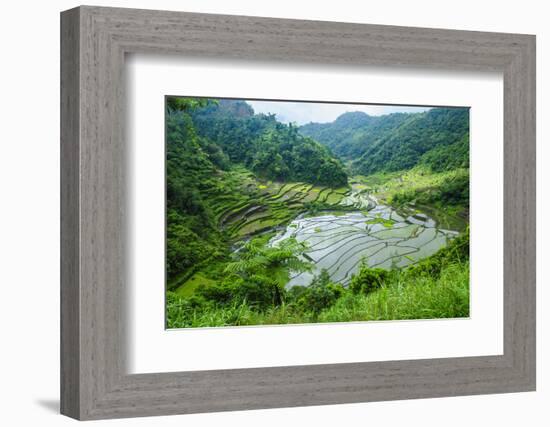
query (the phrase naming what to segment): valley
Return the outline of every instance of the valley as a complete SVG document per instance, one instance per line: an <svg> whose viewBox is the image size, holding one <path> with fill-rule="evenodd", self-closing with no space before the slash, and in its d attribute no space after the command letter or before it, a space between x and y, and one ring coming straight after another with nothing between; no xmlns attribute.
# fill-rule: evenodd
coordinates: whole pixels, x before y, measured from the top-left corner
<svg viewBox="0 0 550 427"><path fill-rule="evenodd" d="M456 156L464 144L462 125L445 126L454 130L449 142L435 146L437 156L427 150L425 154L402 157L407 165L414 156L416 161L409 167L394 167L401 159L393 153L377 167L362 165L372 145L362 155L345 153L344 144L337 148L338 156L291 125L281 125L272 117L254 115L242 102L211 104L193 99L169 110L167 159L168 163L167 250L167 327L185 327L413 318L458 317L468 314L468 250L469 182L468 161ZM410 128L428 114L391 119ZM464 120L460 114L436 112L429 120ZM320 138L343 139L332 128L323 124ZM379 134L383 154L392 137ZM395 306L388 312L388 298L393 298ZM319 130L311 124L305 134ZM443 138L439 130L432 139ZM446 165L440 159L446 156L450 159ZM246 151L234 150L237 143Z"/></svg>

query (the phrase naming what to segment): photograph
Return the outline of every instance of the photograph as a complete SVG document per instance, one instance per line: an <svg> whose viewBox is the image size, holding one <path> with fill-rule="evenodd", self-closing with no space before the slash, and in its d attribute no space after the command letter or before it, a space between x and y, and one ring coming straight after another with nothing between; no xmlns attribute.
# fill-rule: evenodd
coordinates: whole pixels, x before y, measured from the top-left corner
<svg viewBox="0 0 550 427"><path fill-rule="evenodd" d="M464 107L370 104L165 96L165 193L166 329L213 327L455 318L469 318L469 197L470 108Z"/></svg>
<svg viewBox="0 0 550 427"><path fill-rule="evenodd" d="M550 426L550 225L550 119L550 28L546 3L466 0L446 7L436 0L377 2L260 1L249 0L151 1L106 0L83 5L70 0L3 3L2 140L0 147L2 286L2 426L73 427L87 420L90 427L330 427L368 423L385 427Z"/></svg>

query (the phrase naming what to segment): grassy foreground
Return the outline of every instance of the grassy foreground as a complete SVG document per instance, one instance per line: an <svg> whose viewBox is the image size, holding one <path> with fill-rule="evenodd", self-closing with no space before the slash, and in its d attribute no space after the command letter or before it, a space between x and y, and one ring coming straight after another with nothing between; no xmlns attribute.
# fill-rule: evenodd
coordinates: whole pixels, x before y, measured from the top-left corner
<svg viewBox="0 0 550 427"><path fill-rule="evenodd" d="M313 311L302 311L292 304L282 304L264 311L254 311L246 302L236 305L225 307L194 308L183 299L179 298L174 294L168 295L168 328L232 326L282 324L391 320L451 318L467 317L469 313L469 264L448 266L444 269L440 278L436 280L425 276L410 281L398 276L389 283L385 284L378 290L366 295L355 295L348 291L333 305L317 314Z"/></svg>
<svg viewBox="0 0 550 427"><path fill-rule="evenodd" d="M405 270L388 271L363 267L352 281L348 289L332 283L323 275L308 287L295 287L289 290L282 289L277 304L254 305L246 298L221 301L219 297L214 298L206 292L200 297L184 298L170 291L167 295L167 328L231 326L361 321L449 318L469 317L469 259L468 254L469 240L467 231L434 255Z"/></svg>
<svg viewBox="0 0 550 427"><path fill-rule="evenodd" d="M383 286L378 290L367 295L354 296L349 294L337 301L335 305L323 311L317 321L324 322L391 320L418 319L453 318L469 317L469 266L466 264L446 266L438 280L425 276L420 276L412 280L399 276L391 282Z"/></svg>

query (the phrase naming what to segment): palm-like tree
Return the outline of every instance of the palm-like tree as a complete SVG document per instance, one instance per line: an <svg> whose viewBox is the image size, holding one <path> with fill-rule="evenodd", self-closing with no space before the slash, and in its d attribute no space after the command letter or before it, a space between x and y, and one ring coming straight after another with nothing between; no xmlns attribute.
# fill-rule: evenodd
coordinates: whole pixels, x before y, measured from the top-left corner
<svg viewBox="0 0 550 427"><path fill-rule="evenodd" d="M267 246L257 240L251 240L244 244L240 250L236 253L236 260L227 264L225 271L229 273L234 273L239 275L247 282L267 284L271 285L274 295L274 302L279 305L282 301L282 291L285 285L288 281L288 271L297 272L309 271L312 264L300 257L306 248L306 244L297 241L293 238L289 238L284 240L273 246Z"/></svg>

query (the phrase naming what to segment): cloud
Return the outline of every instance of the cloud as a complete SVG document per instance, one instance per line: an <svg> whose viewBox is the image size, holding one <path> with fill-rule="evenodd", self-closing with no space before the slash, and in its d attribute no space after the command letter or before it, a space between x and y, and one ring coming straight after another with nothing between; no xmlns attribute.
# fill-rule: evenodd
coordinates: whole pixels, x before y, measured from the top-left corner
<svg viewBox="0 0 550 427"><path fill-rule="evenodd" d="M294 122L301 125L311 122L323 123L334 121L337 117L346 112L362 111L370 115L376 116L400 112L421 112L430 109L430 107L414 107L410 106L350 104L321 103L301 102L270 101L247 101L253 108L256 113L268 113L275 114L278 120L282 122Z"/></svg>

